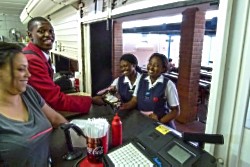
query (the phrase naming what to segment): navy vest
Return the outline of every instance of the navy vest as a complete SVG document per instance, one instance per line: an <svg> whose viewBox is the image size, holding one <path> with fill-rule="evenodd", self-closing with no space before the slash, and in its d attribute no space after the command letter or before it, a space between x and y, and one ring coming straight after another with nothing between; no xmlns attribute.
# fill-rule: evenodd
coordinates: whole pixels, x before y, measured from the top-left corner
<svg viewBox="0 0 250 167"><path fill-rule="evenodd" d="M124 83L125 76L124 75L120 77L119 76L118 83L118 92L120 96L122 102L124 103L130 101L133 95L134 90L134 86L131 90L129 84L130 83Z"/></svg>
<svg viewBox="0 0 250 167"><path fill-rule="evenodd" d="M137 95L138 109L144 111L154 111L154 112L158 117L158 119L162 118L167 112L168 114L168 110L165 105L166 104L166 100L165 93L167 83L169 80L168 78L164 77L164 79L163 83L158 82L157 85L156 85L150 89L148 89L149 85L149 81L145 80L146 75L142 75L141 79L140 80Z"/></svg>

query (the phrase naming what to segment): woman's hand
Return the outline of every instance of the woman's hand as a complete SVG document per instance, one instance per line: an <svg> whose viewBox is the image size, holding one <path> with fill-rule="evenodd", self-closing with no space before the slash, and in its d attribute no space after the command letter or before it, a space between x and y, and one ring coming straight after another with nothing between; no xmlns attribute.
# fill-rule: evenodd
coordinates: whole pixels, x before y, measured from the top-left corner
<svg viewBox="0 0 250 167"><path fill-rule="evenodd" d="M149 118L153 119L157 121L159 121L158 118L158 116L156 114L152 113L150 115L149 113Z"/></svg>
<svg viewBox="0 0 250 167"><path fill-rule="evenodd" d="M128 106L128 104L126 103L120 103L119 108L118 106L118 110L122 111L127 110Z"/></svg>
<svg viewBox="0 0 250 167"><path fill-rule="evenodd" d="M169 121L173 120L179 115L180 111L180 107L178 106L174 106L169 108L171 109L170 112L163 116L160 120L160 122L165 124L166 123L171 122Z"/></svg>
<svg viewBox="0 0 250 167"><path fill-rule="evenodd" d="M129 102L125 103L121 103L121 106L120 104L119 110L131 110L135 108L136 108L137 104L137 99L134 95L131 100Z"/></svg>

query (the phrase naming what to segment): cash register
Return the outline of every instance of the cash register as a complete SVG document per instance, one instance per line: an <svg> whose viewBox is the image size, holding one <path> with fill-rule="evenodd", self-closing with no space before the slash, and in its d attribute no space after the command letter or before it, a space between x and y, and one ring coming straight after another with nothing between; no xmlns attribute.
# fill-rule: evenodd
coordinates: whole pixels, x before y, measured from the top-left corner
<svg viewBox="0 0 250 167"><path fill-rule="evenodd" d="M173 130L162 124L157 124L149 127L129 142L123 144L123 145L113 149L108 154L104 155L103 160L104 166L112 167L119 166L137 166L160 167L216 167L217 165L216 158L211 155L203 149L199 147L199 144L190 142L185 139L185 135L180 136L176 134ZM195 137L192 139L196 138L198 143L206 138L210 139L215 137L217 141L214 141L220 144L223 144L223 135L215 135L207 137L200 137L201 135L199 133L199 137ZM190 135L186 135L188 139L193 137Z"/></svg>

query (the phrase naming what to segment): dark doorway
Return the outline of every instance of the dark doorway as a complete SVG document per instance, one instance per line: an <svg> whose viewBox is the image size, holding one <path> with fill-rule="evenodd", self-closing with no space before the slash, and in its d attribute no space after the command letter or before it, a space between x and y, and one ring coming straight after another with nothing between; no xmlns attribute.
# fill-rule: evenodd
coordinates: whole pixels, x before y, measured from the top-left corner
<svg viewBox="0 0 250 167"><path fill-rule="evenodd" d="M109 20L99 22L90 24L90 49L91 65L92 87L92 96L95 96L98 91L107 87L111 84L112 80L112 38L111 21Z"/></svg>

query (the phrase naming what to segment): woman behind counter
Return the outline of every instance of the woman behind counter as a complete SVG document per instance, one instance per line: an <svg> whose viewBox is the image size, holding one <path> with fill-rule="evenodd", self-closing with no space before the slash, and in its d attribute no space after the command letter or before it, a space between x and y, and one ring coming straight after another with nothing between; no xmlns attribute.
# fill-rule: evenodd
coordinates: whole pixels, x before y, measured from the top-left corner
<svg viewBox="0 0 250 167"><path fill-rule="evenodd" d="M20 47L16 45L3 42L0 42L0 137L0 166L17 167L44 167L48 166L49 152L49 137L52 131L52 127L57 127L62 123L68 122L67 120L47 105L42 97L31 86L27 85L28 79L31 75L28 70L28 62Z"/></svg>
<svg viewBox="0 0 250 167"><path fill-rule="evenodd" d="M141 72L142 72L139 66L138 65L138 61L136 57L132 54L128 53L123 55L122 56L120 59L120 70L122 74L121 76L115 79L111 85L112 86L115 88L120 96L122 102L127 102L130 100L131 100L134 90L141 76Z"/></svg>
<svg viewBox="0 0 250 167"><path fill-rule="evenodd" d="M98 94L102 94L102 93L107 91L107 90L114 93L115 92L117 93L121 102L125 103L131 100L134 90L141 76L141 72L142 72L139 66L138 65L138 61L136 57L133 54L129 53L125 53L120 59L120 70L122 75L115 79L110 86L110 87L99 92Z"/></svg>
<svg viewBox="0 0 250 167"><path fill-rule="evenodd" d="M179 100L177 91L174 83L163 75L168 69L168 61L165 55L158 53L153 53L150 58L147 67L148 75L144 74L142 75L138 85L135 89L132 99L127 103L122 104L120 108L122 110L126 110L135 108L136 104L142 114L146 115L151 118L155 120L165 124L175 129L175 125L173 121L179 114L180 111L179 106Z"/></svg>

